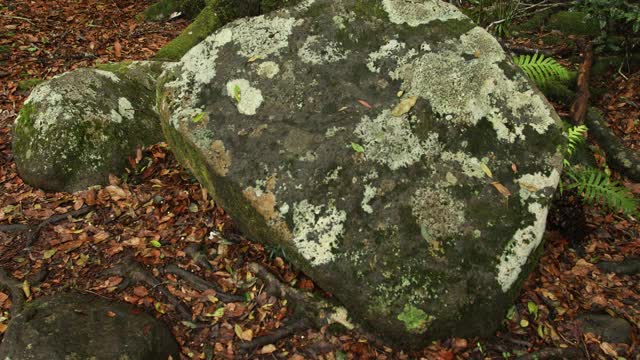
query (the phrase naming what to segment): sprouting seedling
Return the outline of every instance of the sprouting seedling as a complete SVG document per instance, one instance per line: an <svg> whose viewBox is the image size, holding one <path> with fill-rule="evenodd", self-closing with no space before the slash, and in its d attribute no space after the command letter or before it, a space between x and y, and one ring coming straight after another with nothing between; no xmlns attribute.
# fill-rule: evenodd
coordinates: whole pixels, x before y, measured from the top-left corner
<svg viewBox="0 0 640 360"><path fill-rule="evenodd" d="M241 100L241 88L237 85L235 85L234 88L234 98L237 103L239 103Z"/></svg>

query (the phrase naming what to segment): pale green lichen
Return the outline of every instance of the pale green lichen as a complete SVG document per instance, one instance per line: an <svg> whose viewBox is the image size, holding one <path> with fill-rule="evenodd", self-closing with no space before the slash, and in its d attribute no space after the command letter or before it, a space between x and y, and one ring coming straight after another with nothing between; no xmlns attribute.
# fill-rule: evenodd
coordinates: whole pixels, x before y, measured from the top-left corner
<svg viewBox="0 0 640 360"><path fill-rule="evenodd" d="M449 162L454 162L458 163L461 169L462 173L469 177L481 179L486 176L481 167L482 161L464 152L460 151L454 153L447 151L443 151L441 154L441 160Z"/></svg>
<svg viewBox="0 0 640 360"><path fill-rule="evenodd" d="M338 210L334 205L313 205L307 200L302 200L294 205L293 214L293 221L294 225L293 234L293 241L299 253L313 266L317 266L329 263L333 261L335 257L333 251L339 246L338 242L344 231L344 223L346 220L346 212L342 210Z"/></svg>
<svg viewBox="0 0 640 360"><path fill-rule="evenodd" d="M438 141L436 133L432 133L426 141L422 141L413 133L406 114L399 117L393 116L390 110L384 110L374 120L365 115L353 133L362 140L367 158L385 165L394 170L414 164L424 156L429 160L440 154L442 147Z"/></svg>
<svg viewBox="0 0 640 360"><path fill-rule="evenodd" d="M436 20L443 21L454 19L462 19L467 18L455 6L444 1L436 0L422 1L418 2L403 0L383 0L382 2L384 9L387 13L391 22L398 24L407 24L413 27L426 24Z"/></svg>
<svg viewBox="0 0 640 360"><path fill-rule="evenodd" d="M426 331L428 326L435 318L432 316L410 304L406 304L403 311L396 317L405 324L405 328L410 332L416 334L421 334Z"/></svg>
<svg viewBox="0 0 640 360"><path fill-rule="evenodd" d="M343 50L337 42L330 42L320 36L314 35L310 35L305 41L303 45L298 51L298 55L303 62L314 65L332 63L346 59L350 51Z"/></svg>
<svg viewBox="0 0 640 360"><path fill-rule="evenodd" d="M538 199L545 194L541 191L547 188L555 188L558 184L560 180L560 173L554 168L549 176L546 176L540 173L528 174L524 174L514 181L521 187L519 192L521 203L529 199L529 198Z"/></svg>
<svg viewBox="0 0 640 360"><path fill-rule="evenodd" d="M239 54L247 58L259 58L266 59L269 55L276 54L280 51L288 46L291 33L293 28L296 23L296 19L291 17L286 18L280 17L265 17L264 15L255 17L243 19L234 23L231 29L233 33L233 41L240 45L240 49Z"/></svg>
<svg viewBox="0 0 640 360"><path fill-rule="evenodd" d="M279 66L277 63L271 61L267 61L258 65L257 74L262 77L265 77L271 79L275 77L279 72L280 71Z"/></svg>
<svg viewBox="0 0 640 360"><path fill-rule="evenodd" d="M368 184L365 184L365 189L363 195L363 199L361 203L361 206L363 210L367 213L372 214L373 213L373 209L369 203L375 197L376 193L376 188Z"/></svg>
<svg viewBox="0 0 640 360"><path fill-rule="evenodd" d="M405 48L406 44L393 39L386 44L381 46L377 51L370 53L368 57L367 68L372 72L376 73L380 73L380 66L376 64L378 62L382 60L386 60L393 56Z"/></svg>
<svg viewBox="0 0 640 360"><path fill-rule="evenodd" d="M249 82L245 79L236 79L228 82L226 86L227 95L236 101L236 105L239 112L245 115L255 115L257 110L263 102L262 94L260 90L251 86Z"/></svg>

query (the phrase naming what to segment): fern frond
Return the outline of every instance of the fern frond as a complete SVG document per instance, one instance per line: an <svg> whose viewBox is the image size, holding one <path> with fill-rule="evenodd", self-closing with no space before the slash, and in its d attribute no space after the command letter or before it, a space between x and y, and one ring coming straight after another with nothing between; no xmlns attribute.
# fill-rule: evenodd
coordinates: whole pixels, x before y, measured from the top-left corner
<svg viewBox="0 0 640 360"><path fill-rule="evenodd" d="M565 158L571 158L575 152L577 146L584 142L585 138L584 134L589 130L585 125L579 125L577 126L572 126L567 129L567 134L568 142L566 150Z"/></svg>
<svg viewBox="0 0 640 360"><path fill-rule="evenodd" d="M639 202L628 189L614 181L611 181L608 175L599 169L590 168L578 170L574 167L564 173L574 182L566 186L567 189L576 189L582 196L586 202L594 204L601 204L611 209L622 211L625 215L632 215L637 214Z"/></svg>
<svg viewBox="0 0 640 360"><path fill-rule="evenodd" d="M514 61L525 73L532 80L540 87L544 87L549 80L568 80L570 76L569 71L560 64L554 59L550 57L546 57L542 54L536 53L533 56L529 55L520 55L514 57Z"/></svg>

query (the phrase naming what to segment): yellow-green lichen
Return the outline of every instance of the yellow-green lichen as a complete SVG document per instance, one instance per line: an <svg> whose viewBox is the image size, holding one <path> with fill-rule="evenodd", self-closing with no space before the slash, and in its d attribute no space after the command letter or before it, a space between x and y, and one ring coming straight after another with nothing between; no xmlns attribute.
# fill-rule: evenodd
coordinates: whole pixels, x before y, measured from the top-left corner
<svg viewBox="0 0 640 360"><path fill-rule="evenodd" d="M396 317L405 324L405 328L410 332L416 334L420 334L424 333L427 329L428 325L434 320L434 317L429 315L422 310L417 308L414 305L406 304L402 312Z"/></svg>

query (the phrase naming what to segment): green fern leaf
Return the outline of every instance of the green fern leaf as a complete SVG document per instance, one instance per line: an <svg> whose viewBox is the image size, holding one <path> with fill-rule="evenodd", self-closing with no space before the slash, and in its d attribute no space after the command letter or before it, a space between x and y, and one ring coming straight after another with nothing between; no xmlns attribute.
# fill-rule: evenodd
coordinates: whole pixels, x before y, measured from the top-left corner
<svg viewBox="0 0 640 360"><path fill-rule="evenodd" d="M577 125L579 126L574 126L567 129L567 134L568 142L566 150L566 158L572 157L575 152L577 146L584 142L585 138L584 134L587 132L588 128L584 125Z"/></svg>
<svg viewBox="0 0 640 360"><path fill-rule="evenodd" d="M576 189L582 196L586 202L594 204L601 204L611 209L621 211L627 215L634 215L638 213L639 202L625 187L614 181L611 181L608 175L599 169L590 168L578 170L575 166L566 171L567 176L571 179L572 183L566 186L567 189Z"/></svg>
<svg viewBox="0 0 640 360"><path fill-rule="evenodd" d="M550 57L546 57L542 54L536 53L533 56L529 55L520 55L514 57L514 61L525 73L532 80L540 87L544 87L549 80L567 80L570 76L569 71L566 69L554 59Z"/></svg>

